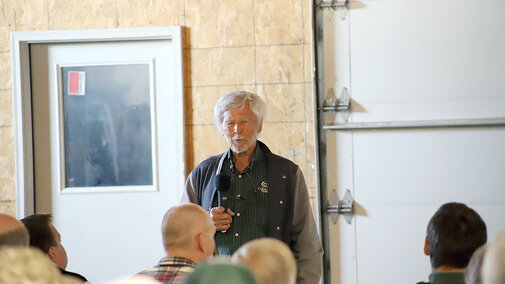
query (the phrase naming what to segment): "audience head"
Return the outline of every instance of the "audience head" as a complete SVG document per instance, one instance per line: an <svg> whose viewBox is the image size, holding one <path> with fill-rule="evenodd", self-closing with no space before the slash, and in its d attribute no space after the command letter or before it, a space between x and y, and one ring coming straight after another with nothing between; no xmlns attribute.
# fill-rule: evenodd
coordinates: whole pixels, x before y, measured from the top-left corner
<svg viewBox="0 0 505 284"><path fill-rule="evenodd" d="M0 247L5 246L28 246L29 242L29 237L28 232L25 227L20 221L13 217L9 215L4 214L0 214Z"/></svg>
<svg viewBox="0 0 505 284"><path fill-rule="evenodd" d="M486 225L476 211L461 203L452 202L442 205L436 212L429 222L427 229L427 234L425 246L425 254L430 256L431 263L433 270L446 269L464 269L467 265L472 255L477 248L486 243L487 237Z"/></svg>
<svg viewBox="0 0 505 284"><path fill-rule="evenodd" d="M483 245L477 249L472 256L467 267L465 271L465 283L468 284L481 284L482 282L481 271L483 260L485 253L486 249L486 245Z"/></svg>
<svg viewBox="0 0 505 284"><path fill-rule="evenodd" d="M493 239L493 240L486 245L486 251L484 257L482 268L482 284L501 284L505 283L505 229L502 229Z"/></svg>
<svg viewBox="0 0 505 284"><path fill-rule="evenodd" d="M213 254L215 247L214 237L215 233L215 229L214 224L208 213L199 206L195 204L183 204L170 208L165 214L162 223L162 234L163 244L168 256L174 256L185 257L198 263L208 258Z"/></svg>
<svg viewBox="0 0 505 284"><path fill-rule="evenodd" d="M272 283L281 284L292 284L296 283L296 276L297 272L295 259L291 250L285 243L276 239L268 238L263 238L248 242L240 247L233 255L231 259L232 262L242 264L248 267L256 278L258 284L268 284Z"/></svg>
<svg viewBox="0 0 505 284"><path fill-rule="evenodd" d="M39 250L33 248L17 246L19 247L7 247L0 249L0 283L40 283L63 284L73 284L82 283L82 282L72 277L64 276L47 256Z"/></svg>
<svg viewBox="0 0 505 284"><path fill-rule="evenodd" d="M52 216L49 214L34 214L21 220L29 232L30 238L30 246L37 248L48 255L51 260L61 269L65 269L68 262L67 254L61 242L61 236L52 223Z"/></svg>
<svg viewBox="0 0 505 284"><path fill-rule="evenodd" d="M228 263L216 263L210 262L198 266L195 271L188 276L184 283L187 284L217 284L215 283L224 284L253 284L257 283L252 273L245 267Z"/></svg>

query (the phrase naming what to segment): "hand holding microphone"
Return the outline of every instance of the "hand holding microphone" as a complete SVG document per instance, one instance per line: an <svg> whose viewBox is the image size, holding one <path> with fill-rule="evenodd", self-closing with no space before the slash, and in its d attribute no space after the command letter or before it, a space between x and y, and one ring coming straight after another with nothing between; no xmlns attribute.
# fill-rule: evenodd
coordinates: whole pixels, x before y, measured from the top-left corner
<svg viewBox="0 0 505 284"><path fill-rule="evenodd" d="M230 228L232 220L232 218L235 214L232 210L228 208L228 203L229 197L228 197L231 180L229 175L221 173L215 176L214 183L218 193L218 207L211 208L210 215L214 222L215 227L217 231L226 232L226 230Z"/></svg>
<svg viewBox="0 0 505 284"><path fill-rule="evenodd" d="M230 228L232 220L232 216L236 215L235 214L231 209L228 209L225 213L223 207L215 207L210 209L210 215L214 223L214 225L216 229L216 231L226 232L226 230Z"/></svg>

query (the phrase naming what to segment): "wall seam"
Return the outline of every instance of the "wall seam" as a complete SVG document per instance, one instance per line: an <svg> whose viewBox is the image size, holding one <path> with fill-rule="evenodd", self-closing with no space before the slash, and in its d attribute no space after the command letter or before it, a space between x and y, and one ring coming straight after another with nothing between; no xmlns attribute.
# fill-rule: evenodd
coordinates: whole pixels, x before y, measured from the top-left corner
<svg viewBox="0 0 505 284"><path fill-rule="evenodd" d="M304 131L303 135L304 139L305 164L306 173L305 174L308 178L309 172L308 150L307 135L307 108L306 101L307 103L306 94L306 85L304 84L302 89L303 93L304 120L304 128L303 126ZM301 24L300 22L301 33L300 44L301 42L302 62L302 79L305 83L306 80L305 75L306 62L305 61L305 49L304 40L305 36L304 31L304 0L300 0L300 16Z"/></svg>
<svg viewBox="0 0 505 284"><path fill-rule="evenodd" d="M254 59L253 57L254 63L254 87L256 95L258 93L257 78L257 56L256 51L257 47L256 30L256 9L255 11L256 6L255 4L255 0L250 0L252 1L253 19L253 53Z"/></svg>
<svg viewBox="0 0 505 284"><path fill-rule="evenodd" d="M115 27L117 28L119 27L118 10L117 0L115 0L114 3L114 19Z"/></svg>
<svg viewBox="0 0 505 284"><path fill-rule="evenodd" d="M289 46L301 46L301 44L299 43L290 43L286 44L259 44L247 45L227 46L218 46L198 47L188 47L183 49L190 50L188 49L194 50L198 50L215 49L226 48L224 49L235 48L242 48L261 47L270 47ZM302 46L304 45L303 43Z"/></svg>
<svg viewBox="0 0 505 284"><path fill-rule="evenodd" d="M46 0L46 6L47 22L48 30L50 30L51 29L50 24L50 13L49 4L49 0Z"/></svg>
<svg viewBox="0 0 505 284"><path fill-rule="evenodd" d="M264 86L287 85L296 85L309 84L312 82L308 81L310 82L276 82L252 83L247 83L225 84L205 85L195 85L185 86L185 88L194 88L201 87L199 88L208 87L225 87L238 86L236 87L245 86L257 86L255 85Z"/></svg>
<svg viewBox="0 0 505 284"><path fill-rule="evenodd" d="M265 124L294 124L305 123L305 121L266 121L262 123ZM215 124L213 123L198 123L196 124L188 124L186 125L193 126L215 126Z"/></svg>

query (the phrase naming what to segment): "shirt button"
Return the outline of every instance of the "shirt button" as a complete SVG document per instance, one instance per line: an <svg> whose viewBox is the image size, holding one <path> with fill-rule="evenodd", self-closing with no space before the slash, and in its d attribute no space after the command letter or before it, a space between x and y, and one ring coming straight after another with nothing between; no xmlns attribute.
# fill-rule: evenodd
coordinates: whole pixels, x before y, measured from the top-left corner
<svg viewBox="0 0 505 284"><path fill-rule="evenodd" d="M240 235L237 233L235 233L235 237L238 237Z"/></svg>
<svg viewBox="0 0 505 284"><path fill-rule="evenodd" d="M280 202L281 206L283 203L282 199Z"/></svg>
<svg viewBox="0 0 505 284"><path fill-rule="evenodd" d="M238 194L237 197L239 199L242 197L241 194Z"/></svg>
<svg viewBox="0 0 505 284"><path fill-rule="evenodd" d="M238 175L239 179L243 178L242 177L242 175Z"/></svg>
<svg viewBox="0 0 505 284"><path fill-rule="evenodd" d="M240 216L240 213L236 213L236 216Z"/></svg>
<svg viewBox="0 0 505 284"><path fill-rule="evenodd" d="M278 226L275 228L278 230L280 230L280 227Z"/></svg>
<svg viewBox="0 0 505 284"><path fill-rule="evenodd" d="M286 179L286 176L284 175L281 177L284 179Z"/></svg>

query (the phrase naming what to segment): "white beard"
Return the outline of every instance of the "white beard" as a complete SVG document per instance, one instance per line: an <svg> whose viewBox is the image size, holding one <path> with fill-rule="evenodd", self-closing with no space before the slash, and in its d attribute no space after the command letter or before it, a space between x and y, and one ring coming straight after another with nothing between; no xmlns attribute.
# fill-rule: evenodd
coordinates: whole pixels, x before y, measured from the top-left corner
<svg viewBox="0 0 505 284"><path fill-rule="evenodd" d="M230 147L234 153L241 153L245 152L256 143L258 134L255 130L255 132L254 136L250 138L251 139L246 142L248 143L234 143L234 139L242 139L245 137L237 135L233 137L230 141L228 141Z"/></svg>

